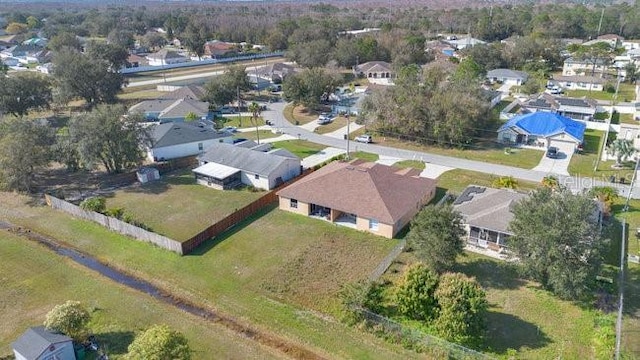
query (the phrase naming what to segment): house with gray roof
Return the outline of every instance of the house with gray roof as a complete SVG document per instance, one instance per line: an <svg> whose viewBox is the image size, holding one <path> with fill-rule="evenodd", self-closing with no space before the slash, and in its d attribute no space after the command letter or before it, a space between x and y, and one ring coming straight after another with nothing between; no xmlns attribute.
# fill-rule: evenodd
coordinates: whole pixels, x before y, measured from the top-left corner
<svg viewBox="0 0 640 360"><path fill-rule="evenodd" d="M255 69L249 72L250 76L257 77L267 80L275 84L282 83L286 77L299 71L301 69L290 63L279 62L269 64Z"/></svg>
<svg viewBox="0 0 640 360"><path fill-rule="evenodd" d="M203 99L205 95L205 91L202 86L194 85L189 85L180 87L174 90L162 95L158 99L168 100L169 99L179 100L180 99L199 100Z"/></svg>
<svg viewBox="0 0 640 360"><path fill-rule="evenodd" d="M72 339L67 336L49 331L42 326L38 326L30 328L12 344L14 355L17 360L48 360L52 359L63 360L76 360Z"/></svg>
<svg viewBox="0 0 640 360"><path fill-rule="evenodd" d="M142 113L147 121L159 121L160 123L175 122L182 122L191 115L195 116L195 120L213 120L213 113L209 111L209 103L187 98L181 98L177 99L160 99L143 101L133 106L129 109L129 113Z"/></svg>
<svg viewBox="0 0 640 360"><path fill-rule="evenodd" d="M175 51L166 49L163 49L155 53L146 56L148 60L150 66L160 66L172 64L188 62L190 59L179 54Z"/></svg>
<svg viewBox="0 0 640 360"><path fill-rule="evenodd" d="M372 83L385 85L389 85L393 83L393 79L396 77L396 73L390 63L383 61L371 61L359 65L354 68L354 71L357 76L366 77L369 82Z"/></svg>
<svg viewBox="0 0 640 360"><path fill-rule="evenodd" d="M535 112L540 111L557 113L563 116L570 118L574 120L589 121L593 120L594 116L597 111L598 105L596 101L592 99L575 98L567 97L555 97L549 94L544 93L537 96L535 96L521 103L522 112Z"/></svg>
<svg viewBox="0 0 640 360"><path fill-rule="evenodd" d="M519 201L529 196L512 190L489 188L470 184L453 203L453 208L462 215L466 232L466 239L468 244L501 253L505 250L509 237L513 235L509 228L509 224L513 218L512 207Z"/></svg>
<svg viewBox="0 0 640 360"><path fill-rule="evenodd" d="M152 161L162 161L201 154L209 147L214 144L221 143L233 143L232 133L219 131L207 127L192 125L188 123L161 123L153 126L150 131L151 141L151 145L147 150L147 156Z"/></svg>
<svg viewBox="0 0 640 360"><path fill-rule="evenodd" d="M567 76L557 75L552 78L556 84L564 89L571 90L603 91L604 89L605 79L599 77L587 75L581 75Z"/></svg>
<svg viewBox="0 0 640 360"><path fill-rule="evenodd" d="M247 148L225 143L216 143L207 148L206 152L199 157L200 166L192 171L198 183L203 185L222 190L230 189L243 185L252 186L259 189L270 190L300 175L302 171L300 158L284 149L276 149L262 152L259 147Z"/></svg>
<svg viewBox="0 0 640 360"><path fill-rule="evenodd" d="M528 79L528 75L526 72L508 69L501 68L488 71L486 77L491 83L497 82L514 86L519 86L525 83Z"/></svg>

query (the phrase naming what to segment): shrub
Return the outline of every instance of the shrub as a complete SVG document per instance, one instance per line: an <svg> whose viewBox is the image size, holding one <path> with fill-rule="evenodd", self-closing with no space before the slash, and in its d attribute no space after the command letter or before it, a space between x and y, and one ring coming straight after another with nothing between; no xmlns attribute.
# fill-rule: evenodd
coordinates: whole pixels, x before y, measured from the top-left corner
<svg viewBox="0 0 640 360"><path fill-rule="evenodd" d="M100 213L104 213L106 209L106 199L103 197L93 197L85 199L81 202L79 206L84 210L97 212Z"/></svg>
<svg viewBox="0 0 640 360"><path fill-rule="evenodd" d="M119 219L122 219L122 217L125 211L124 208L119 207L117 208L106 209L105 215Z"/></svg>
<svg viewBox="0 0 640 360"><path fill-rule="evenodd" d="M438 307L434 294L438 285L438 275L430 270L423 263L418 263L408 268L401 282L396 289L396 300L399 312L404 315L412 319L419 320L428 320L432 319L437 315Z"/></svg>

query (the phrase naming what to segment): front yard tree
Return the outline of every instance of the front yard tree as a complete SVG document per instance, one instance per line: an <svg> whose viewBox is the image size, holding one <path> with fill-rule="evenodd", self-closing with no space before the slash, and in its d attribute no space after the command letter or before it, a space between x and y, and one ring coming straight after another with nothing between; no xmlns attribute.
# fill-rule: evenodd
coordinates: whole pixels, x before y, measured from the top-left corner
<svg viewBox="0 0 640 360"><path fill-rule="evenodd" d="M231 66L221 75L213 78L205 87L205 100L208 101L216 106L222 106L237 98L239 93L250 90L251 89L251 85L246 74L246 68L241 66Z"/></svg>
<svg viewBox="0 0 640 360"><path fill-rule="evenodd" d="M191 351L189 347L187 339L180 333L171 329L166 325L154 325L145 331L137 335L132 343L129 345L128 350L127 358L133 360L141 359L148 360L187 360L191 359Z"/></svg>
<svg viewBox="0 0 640 360"><path fill-rule="evenodd" d="M206 33L203 27L199 27L195 25L190 23L182 33L181 32L180 38L185 47L193 53L200 58L204 55L205 46L207 37Z"/></svg>
<svg viewBox="0 0 640 360"><path fill-rule="evenodd" d="M434 323L438 334L446 340L466 345L477 345L486 331L486 316L488 305L485 292L475 280L460 273L446 273L441 276L435 296L439 306L438 316Z"/></svg>
<svg viewBox="0 0 640 360"><path fill-rule="evenodd" d="M463 253L464 243L463 236L465 233L462 223L462 216L450 205L446 205L438 206L430 205L421 210L419 213L412 221L410 230L407 236L407 242L415 251L418 258L422 261L431 269L439 273L451 269L455 263L457 256Z"/></svg>
<svg viewBox="0 0 640 360"><path fill-rule="evenodd" d="M68 336L77 341L82 341L86 336L88 332L88 324L91 318L90 314L86 308L78 301L68 301L63 304L55 306L46 316L44 324L47 329L52 331L59 332Z"/></svg>
<svg viewBox="0 0 640 360"><path fill-rule="evenodd" d="M256 102L252 102L248 107L249 112L252 114L251 117L252 122L256 128L256 133L257 141L258 145L260 143L259 130L259 125L258 120L260 116L261 112L261 106Z"/></svg>
<svg viewBox="0 0 640 360"><path fill-rule="evenodd" d="M48 78L38 73L28 72L20 72L7 77L0 77L0 113L9 113L21 117L27 114L31 110L48 108L52 100L51 83Z"/></svg>
<svg viewBox="0 0 640 360"><path fill-rule="evenodd" d="M316 109L319 105L322 99L327 97L334 92L338 84L338 79L333 75L321 68L311 68L303 71L299 73L288 76L283 83L283 88L284 96L287 101L291 101L297 104L301 104L310 109Z"/></svg>
<svg viewBox="0 0 640 360"><path fill-rule="evenodd" d="M116 95L121 89L125 81L123 75L118 72L119 68L114 67L112 61L102 58L94 58L74 50L68 49L63 49L55 54L53 58L54 76L60 97L68 99L73 98L80 98L85 100L88 107L93 107L100 103L115 103L117 99Z"/></svg>
<svg viewBox="0 0 640 360"><path fill-rule="evenodd" d="M632 140L622 139L615 139L607 149L607 154L611 156L615 156L616 162L614 166L618 167L622 167L622 162L627 160L635 151Z"/></svg>
<svg viewBox="0 0 640 360"><path fill-rule="evenodd" d="M514 235L510 238L509 245L514 257L518 258L520 267L525 274L536 280L562 298L569 299L579 299L588 294L590 287L601 268L605 242L601 237L597 216L596 205L591 196L587 194L574 195L569 190L562 188L553 191L548 188L540 188L532 193L530 197L522 200L513 206L514 217L509 226Z"/></svg>
<svg viewBox="0 0 640 360"><path fill-rule="evenodd" d="M54 136L50 127L37 124L33 121L13 119L13 120L0 121L0 187L8 190L31 191L35 174L38 170L47 166L50 161L50 148L54 141Z"/></svg>
<svg viewBox="0 0 640 360"><path fill-rule="evenodd" d="M431 320L437 316L438 309L438 305L434 296L438 283L438 275L432 271L422 263L417 263L408 268L405 273L403 278L396 288L395 296L399 312L403 315L416 320Z"/></svg>
<svg viewBox="0 0 640 360"><path fill-rule="evenodd" d="M91 169L96 163L102 164L108 173L117 173L139 164L144 158L142 148L149 143L149 137L146 129L140 126L141 117L137 115L129 115L125 117L126 109L123 105L100 105L90 112L76 116L71 121L69 127L70 136L77 145L79 154L84 166Z"/></svg>

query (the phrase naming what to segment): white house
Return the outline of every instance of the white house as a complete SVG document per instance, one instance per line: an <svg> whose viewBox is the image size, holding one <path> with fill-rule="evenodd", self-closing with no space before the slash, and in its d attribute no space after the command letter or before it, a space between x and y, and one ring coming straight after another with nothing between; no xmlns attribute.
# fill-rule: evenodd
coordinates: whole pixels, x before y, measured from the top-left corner
<svg viewBox="0 0 640 360"><path fill-rule="evenodd" d="M605 80L601 78L596 76L580 75L576 75L572 76L554 76L553 80L561 87L568 90L581 90L602 91L604 88Z"/></svg>
<svg viewBox="0 0 640 360"><path fill-rule="evenodd" d="M490 82L498 82L509 85L515 86L519 86L526 82L528 78L528 74L526 72L508 69L501 68L488 71L486 77Z"/></svg>
<svg viewBox="0 0 640 360"><path fill-rule="evenodd" d="M12 344L14 355L17 360L76 360L72 339L64 335L51 332L47 330L42 326L30 328Z"/></svg>
<svg viewBox="0 0 640 360"><path fill-rule="evenodd" d="M232 133L217 131L213 129L191 125L187 123L165 123L156 125L152 128L151 135L151 146L147 150L148 158L152 161L162 161L201 154L210 146L217 143L233 143Z"/></svg>
<svg viewBox="0 0 640 360"><path fill-rule="evenodd" d="M598 59L593 61L585 60L571 57L564 60L562 74L564 76L586 75L590 75L594 74L599 76L606 72L608 68L607 63L602 59Z"/></svg>
<svg viewBox="0 0 640 360"><path fill-rule="evenodd" d="M207 148L205 153L199 157L200 166L193 171L198 183L222 190L230 189L243 184L266 190L270 190L289 180L299 176L302 170L300 158L284 149L276 149L265 152L258 149L241 147L223 143L216 143Z"/></svg>
<svg viewBox="0 0 640 360"><path fill-rule="evenodd" d="M174 51L166 49L163 49L155 53L146 56L149 61L149 66L160 66L172 64L188 62L189 60L188 58L181 55Z"/></svg>

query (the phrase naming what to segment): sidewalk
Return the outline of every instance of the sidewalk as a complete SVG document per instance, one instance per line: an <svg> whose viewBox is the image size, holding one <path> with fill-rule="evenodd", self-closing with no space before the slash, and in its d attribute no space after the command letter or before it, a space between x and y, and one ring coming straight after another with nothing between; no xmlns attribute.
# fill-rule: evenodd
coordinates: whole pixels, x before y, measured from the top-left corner
<svg viewBox="0 0 640 360"><path fill-rule="evenodd" d="M315 154L302 159L302 165L305 169L313 167L326 161L336 156L347 153L344 150L332 147L328 147Z"/></svg>
<svg viewBox="0 0 640 360"><path fill-rule="evenodd" d="M344 139L344 135L347 134L347 126L346 126L339 129L329 133L323 135L339 139ZM353 122L349 125L349 129L350 133L351 133L363 127L363 125L359 125L354 122Z"/></svg>

